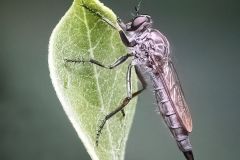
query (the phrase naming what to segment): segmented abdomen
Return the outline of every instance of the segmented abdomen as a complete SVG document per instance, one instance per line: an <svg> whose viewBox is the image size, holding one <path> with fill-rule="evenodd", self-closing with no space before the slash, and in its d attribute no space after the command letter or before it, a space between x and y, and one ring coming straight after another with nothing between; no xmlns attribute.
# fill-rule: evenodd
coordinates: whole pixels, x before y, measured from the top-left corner
<svg viewBox="0 0 240 160"><path fill-rule="evenodd" d="M160 75L154 75L154 73L152 78L153 82L153 85L156 99L159 110L162 115L164 120L171 132L173 136L177 142L179 149L184 152L191 151L192 149L192 147L189 139L188 132L183 126L180 121L176 112L173 105L175 104L171 103L171 98L167 93L166 88L165 88L161 78Z"/></svg>

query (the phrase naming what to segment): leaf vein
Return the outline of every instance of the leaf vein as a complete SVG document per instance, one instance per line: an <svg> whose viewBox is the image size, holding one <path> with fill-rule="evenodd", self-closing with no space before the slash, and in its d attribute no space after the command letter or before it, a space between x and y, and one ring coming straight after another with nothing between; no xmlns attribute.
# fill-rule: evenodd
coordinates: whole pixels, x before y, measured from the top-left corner
<svg viewBox="0 0 240 160"><path fill-rule="evenodd" d="M94 58L94 54L92 48L93 48L92 46L91 35L87 19L86 14L86 10L83 8L82 7L83 11L84 19L84 23L86 26L88 39L90 51L90 54L91 58ZM93 65L94 73L96 81L97 89L99 95L99 99L101 104L101 110L103 109L104 111L104 106L102 94L99 84L99 80L97 76L96 76L98 72L97 73L97 69L95 65ZM113 145L111 133L109 127L108 123L107 125L106 123L106 128L108 132L109 139L111 146L111 153L113 158L114 156L114 160L115 158L116 160L113 147Z"/></svg>

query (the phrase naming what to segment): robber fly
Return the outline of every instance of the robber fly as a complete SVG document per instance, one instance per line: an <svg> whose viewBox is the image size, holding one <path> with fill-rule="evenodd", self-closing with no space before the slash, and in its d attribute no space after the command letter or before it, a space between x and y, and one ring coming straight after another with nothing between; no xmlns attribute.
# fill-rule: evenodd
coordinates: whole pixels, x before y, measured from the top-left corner
<svg viewBox="0 0 240 160"><path fill-rule="evenodd" d="M129 49L130 52L116 60L115 62L110 65L105 65L98 61L93 59L85 60L76 60L66 59L66 62L70 62L79 63L88 62L105 68L112 69L125 62L128 58L132 58L132 62L128 65L127 76L127 96L117 108L106 116L101 124L97 133L96 144L98 145L100 134L106 122L117 113L121 111L124 116L124 108L131 100L133 98L140 94L145 89L147 85L142 72L142 68L147 72L148 72L152 80L156 99L159 110L164 120L176 141L179 148L183 153L187 160L194 160L191 146L189 138L189 134L192 130L192 122L190 113L184 97L183 91L176 71L170 55L169 43L166 37L158 30L152 28L152 18L148 15L139 14L140 2L139 5L135 8L136 14L132 20L125 24L118 17L118 24L120 28L115 26L112 22L104 17L99 13L90 8L85 4L81 4L85 9L99 17L108 24L118 31L122 41ZM131 70L134 65L137 76L142 85L142 89L136 92L132 93L131 84Z"/></svg>

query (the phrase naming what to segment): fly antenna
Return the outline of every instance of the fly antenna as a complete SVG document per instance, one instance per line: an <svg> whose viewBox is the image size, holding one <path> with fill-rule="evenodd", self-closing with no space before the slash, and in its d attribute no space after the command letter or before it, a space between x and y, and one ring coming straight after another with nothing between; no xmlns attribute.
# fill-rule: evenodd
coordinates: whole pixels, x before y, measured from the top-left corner
<svg viewBox="0 0 240 160"><path fill-rule="evenodd" d="M141 7L142 0L140 0L137 6L135 6L136 15L139 15L140 5Z"/></svg>
<svg viewBox="0 0 240 160"><path fill-rule="evenodd" d="M132 12L131 11L131 15L133 18L137 16Z"/></svg>

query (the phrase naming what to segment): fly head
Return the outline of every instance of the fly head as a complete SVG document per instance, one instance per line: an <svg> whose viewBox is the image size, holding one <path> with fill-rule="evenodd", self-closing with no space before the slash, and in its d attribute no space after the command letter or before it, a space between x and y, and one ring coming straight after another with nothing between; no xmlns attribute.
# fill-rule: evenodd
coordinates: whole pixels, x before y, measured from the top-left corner
<svg viewBox="0 0 240 160"><path fill-rule="evenodd" d="M130 22L126 24L126 31L131 32L142 32L151 27L152 25L152 18L148 15L136 15Z"/></svg>

